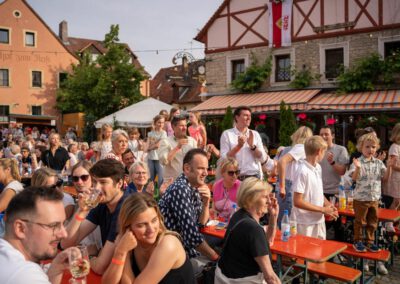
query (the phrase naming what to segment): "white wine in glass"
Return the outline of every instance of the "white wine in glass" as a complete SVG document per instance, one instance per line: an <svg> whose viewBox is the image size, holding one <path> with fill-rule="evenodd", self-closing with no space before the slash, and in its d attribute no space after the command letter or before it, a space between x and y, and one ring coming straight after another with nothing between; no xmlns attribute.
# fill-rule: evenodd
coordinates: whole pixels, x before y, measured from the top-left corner
<svg viewBox="0 0 400 284"><path fill-rule="evenodd" d="M69 268L73 279L80 279L84 278L89 274L90 270L90 264L87 250L86 246L81 245L71 249L68 256L69 262Z"/></svg>

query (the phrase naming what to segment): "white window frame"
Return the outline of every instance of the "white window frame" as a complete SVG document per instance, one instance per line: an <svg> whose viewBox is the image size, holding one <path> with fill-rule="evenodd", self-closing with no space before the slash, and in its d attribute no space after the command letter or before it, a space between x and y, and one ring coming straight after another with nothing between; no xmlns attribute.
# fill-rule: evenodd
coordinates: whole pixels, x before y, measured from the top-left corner
<svg viewBox="0 0 400 284"><path fill-rule="evenodd" d="M36 89L43 89L44 81L44 74L42 70L35 69L31 69L33 70L30 70L30 87ZM39 87L33 86L33 73L34 71L41 72L41 86Z"/></svg>
<svg viewBox="0 0 400 284"><path fill-rule="evenodd" d="M232 80L231 81L232 69L232 61L239 60L243 60L244 58L245 70L248 68L249 64L249 54L242 54L238 55L226 56L226 71L227 69L226 77L226 81L228 85L231 84Z"/></svg>
<svg viewBox="0 0 400 284"><path fill-rule="evenodd" d="M291 47L292 48L281 48L273 51L272 54L272 68L270 78L270 82L271 86L285 86L290 84L290 83L294 78L292 74L291 73L290 80L291 81L281 82L276 82L275 80L276 60L276 56L285 55L289 55L290 57L291 71L295 64L295 48Z"/></svg>
<svg viewBox="0 0 400 284"><path fill-rule="evenodd" d="M343 48L344 60L343 64L344 64L345 69L349 67L349 42L348 41L344 42L329 44L320 44L319 46L320 60L320 65L321 83L331 83L336 82L336 79L327 79L325 76L325 63L326 65L325 51L331 49Z"/></svg>
<svg viewBox="0 0 400 284"><path fill-rule="evenodd" d="M0 26L0 29L8 30L9 40L9 42L7 43L0 42L0 45L11 45L12 43L12 29L10 27Z"/></svg>
<svg viewBox="0 0 400 284"><path fill-rule="evenodd" d="M36 48L38 43L38 41L37 32L32 30L23 30L23 39L24 47L31 48ZM34 43L33 47L32 45L27 45L26 42L26 35L27 33L31 33L34 34Z"/></svg>
<svg viewBox="0 0 400 284"><path fill-rule="evenodd" d="M385 43L389 42L400 41L400 35L393 35L395 36L379 37L378 40L378 52L382 59L384 59L384 57Z"/></svg>
<svg viewBox="0 0 400 284"><path fill-rule="evenodd" d="M6 67L4 67L0 66L0 69L7 70L8 70L8 86L6 86L0 85L0 88L10 88L11 86L11 72L10 68Z"/></svg>

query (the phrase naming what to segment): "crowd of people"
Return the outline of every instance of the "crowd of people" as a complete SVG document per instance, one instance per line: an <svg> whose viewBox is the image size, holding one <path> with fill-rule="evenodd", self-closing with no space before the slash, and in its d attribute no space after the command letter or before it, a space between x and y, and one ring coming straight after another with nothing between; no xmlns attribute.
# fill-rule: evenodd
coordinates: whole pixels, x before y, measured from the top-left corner
<svg viewBox="0 0 400 284"><path fill-rule="evenodd" d="M165 111L154 117L152 130L142 140L138 128L114 129L108 123L102 126L99 141L88 143L79 141L73 127L62 137L54 130L45 129L42 133L36 128L3 128L1 132L3 139L0 162L0 212L5 212L1 223L0 256L0 283L23 283L29 278L30 283L60 283L63 273L68 267L68 255L75 246L83 244L87 247L92 271L102 276L102 283L195 283L209 261L218 262L215 272L215 283L281 283L271 264L270 249L285 213L296 219L298 234L323 239L327 239L327 228L336 233L332 238L340 241L339 222L325 222L325 215L334 220L338 218L337 206L331 202L341 185L354 189L354 249L360 252L380 250L373 237L378 224L377 211L382 196L390 209L400 210L400 123L391 132L391 146L387 155L379 153L380 141L373 129L357 130L357 151L350 158L345 147L334 143L334 128L324 125L316 136L309 127L301 126L291 135L292 145L279 148L274 158L270 157L259 132L250 128L252 115L250 107L242 106L234 110L234 126L221 134L219 148L208 142L206 129L202 122L200 113L181 114L179 109L172 108L169 114ZM224 241L203 234L201 230L211 219L227 220L228 224ZM216 177L212 187L206 183L211 156L218 159ZM76 199L62 190L64 184L72 184L78 194ZM279 178L274 189L265 179L275 175ZM383 274L389 273L382 262L377 269ZM94 193L98 197L95 205L88 201ZM385 228L392 231L397 224L387 223ZM51 264L43 268L42 261L51 260Z"/></svg>

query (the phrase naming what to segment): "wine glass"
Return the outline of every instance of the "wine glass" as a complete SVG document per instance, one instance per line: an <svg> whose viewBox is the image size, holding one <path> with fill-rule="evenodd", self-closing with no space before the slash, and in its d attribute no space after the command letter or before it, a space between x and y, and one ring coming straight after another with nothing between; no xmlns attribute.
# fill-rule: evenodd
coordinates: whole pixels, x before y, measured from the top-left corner
<svg viewBox="0 0 400 284"><path fill-rule="evenodd" d="M70 280L70 284L80 283L81 284L86 284L86 276L89 274L90 270L90 264L88 254L87 247L83 245L79 245L70 249L68 255L69 267L72 277Z"/></svg>

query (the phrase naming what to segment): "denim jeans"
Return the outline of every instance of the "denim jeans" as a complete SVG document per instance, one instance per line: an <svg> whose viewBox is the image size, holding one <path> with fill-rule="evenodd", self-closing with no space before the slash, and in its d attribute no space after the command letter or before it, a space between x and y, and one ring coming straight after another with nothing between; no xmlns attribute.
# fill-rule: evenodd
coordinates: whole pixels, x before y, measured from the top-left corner
<svg viewBox="0 0 400 284"><path fill-rule="evenodd" d="M277 221L279 229L281 228L281 222L284 214L284 210L288 210L289 216L290 216L293 205L293 196L292 181L286 179L285 182L285 188L286 194L285 199L282 199L279 194L279 188L276 192L276 196L278 201L279 206L279 210L278 219Z"/></svg>
<svg viewBox="0 0 400 284"><path fill-rule="evenodd" d="M154 181L156 176L158 176L158 186L160 187L163 181L163 168L159 161L160 160L150 160L149 158L148 163L150 174L150 178L153 182Z"/></svg>

